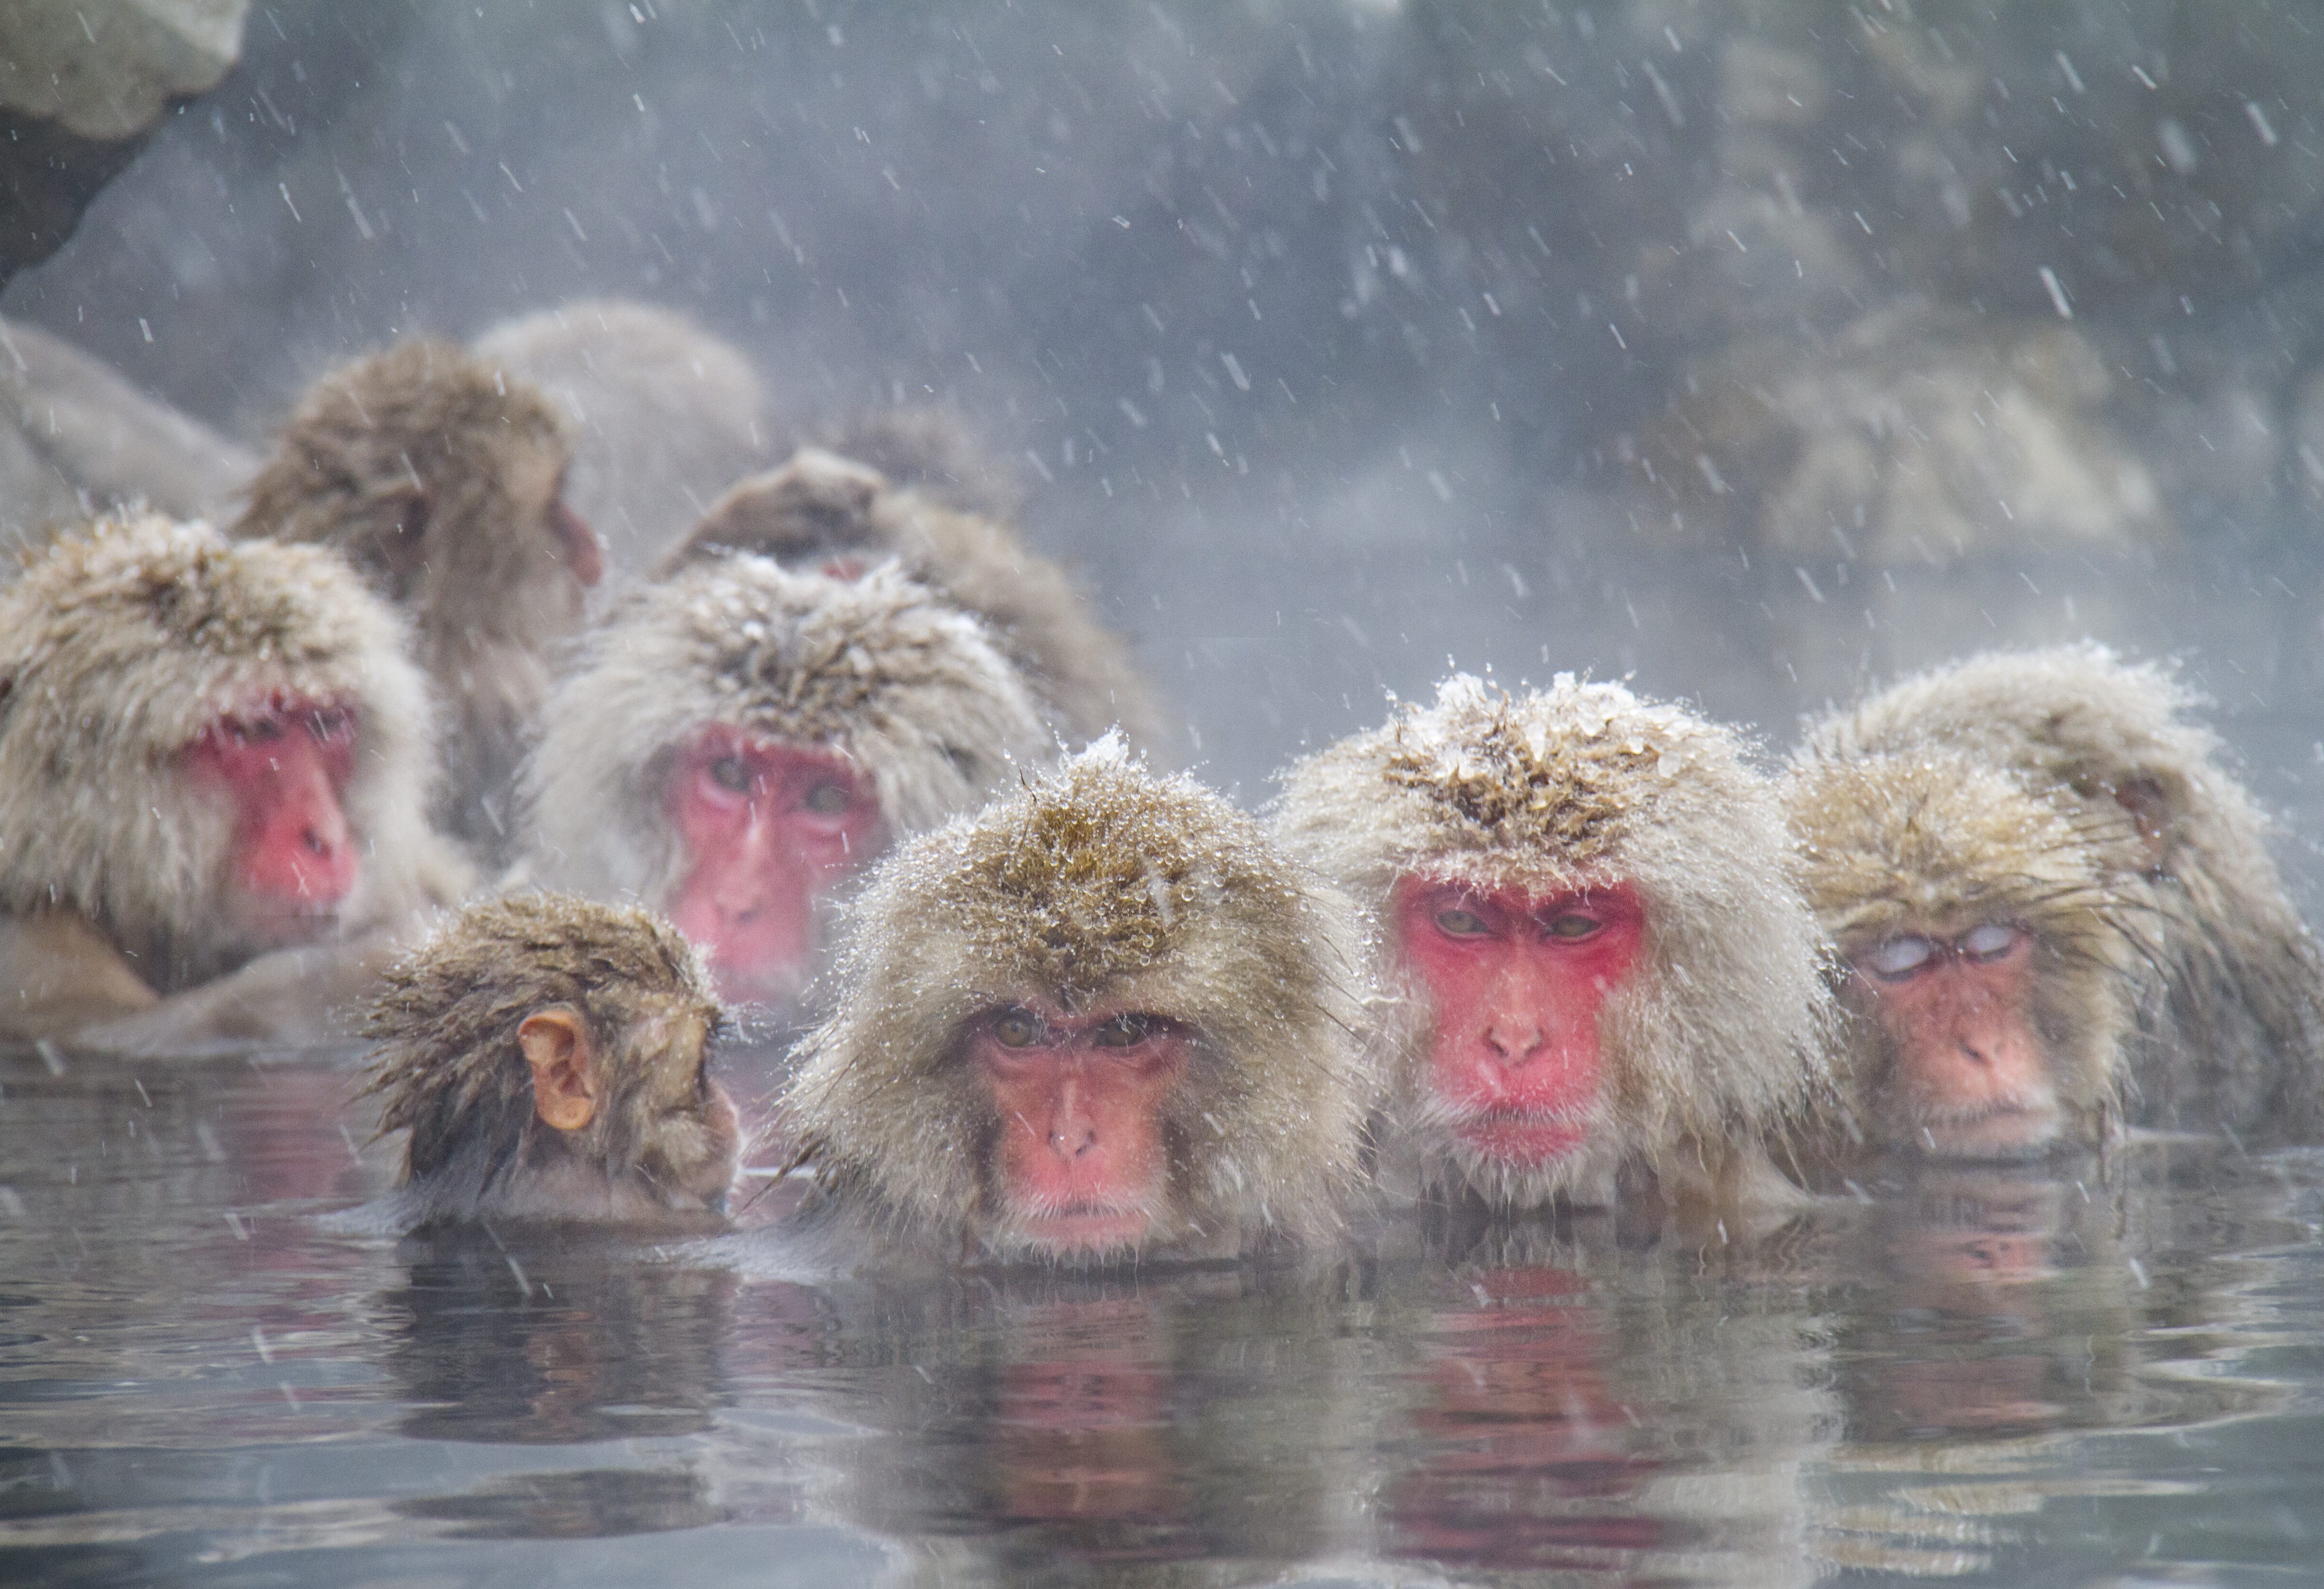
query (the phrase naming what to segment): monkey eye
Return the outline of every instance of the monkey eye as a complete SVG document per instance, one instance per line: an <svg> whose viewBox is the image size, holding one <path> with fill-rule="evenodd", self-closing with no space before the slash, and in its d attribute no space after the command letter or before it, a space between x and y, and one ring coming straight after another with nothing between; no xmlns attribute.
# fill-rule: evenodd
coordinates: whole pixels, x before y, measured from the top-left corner
<svg viewBox="0 0 2324 1589"><path fill-rule="evenodd" d="M853 793L847 786L837 782L824 782L816 785L807 794L801 804L806 810L820 814L835 815L847 812L853 803Z"/></svg>
<svg viewBox="0 0 2324 1589"><path fill-rule="evenodd" d="M1142 1015L1126 1014L1113 1018L1093 1029L1089 1035L1092 1045L1102 1048L1127 1048L1136 1046L1150 1034L1153 1024L1151 1018Z"/></svg>
<svg viewBox="0 0 2324 1589"><path fill-rule="evenodd" d="M733 793L747 794L752 785L751 769L743 758L736 756L725 756L709 762L706 769L711 780L720 787Z"/></svg>
<svg viewBox="0 0 2324 1589"><path fill-rule="evenodd" d="M1490 928L1480 914L1463 908L1453 907L1438 912L1434 919L1441 930L1452 936L1477 936L1488 934Z"/></svg>
<svg viewBox="0 0 2324 1589"><path fill-rule="evenodd" d="M238 744L278 742L284 735L284 726L279 718L270 714L248 720L235 720L231 726L232 735Z"/></svg>
<svg viewBox="0 0 2324 1589"><path fill-rule="evenodd" d="M991 1028L994 1037L1003 1047L1016 1049L1034 1045L1042 1035L1041 1023L1029 1012L1018 1006L1001 1012L993 1021Z"/></svg>
<svg viewBox="0 0 2324 1589"><path fill-rule="evenodd" d="M1908 935L1889 940L1877 946L1866 956L1863 962L1874 974L1885 980L1896 981L1905 980L1923 969L1935 954L1935 946L1925 937Z"/></svg>
<svg viewBox="0 0 2324 1589"><path fill-rule="evenodd" d="M1591 936L1600 931L1603 924L1597 917L1582 912L1565 912L1547 922L1546 930L1551 938L1566 941L1574 941Z"/></svg>
<svg viewBox="0 0 2324 1589"><path fill-rule="evenodd" d="M2021 934L2015 928L2001 923L1985 923L1972 929L1958 941L1962 954L1971 960L1984 962L2000 959L2015 947Z"/></svg>
<svg viewBox="0 0 2324 1589"><path fill-rule="evenodd" d="M319 741L326 741L345 736L353 730L352 714L342 708L318 708L309 714L307 726L310 736Z"/></svg>

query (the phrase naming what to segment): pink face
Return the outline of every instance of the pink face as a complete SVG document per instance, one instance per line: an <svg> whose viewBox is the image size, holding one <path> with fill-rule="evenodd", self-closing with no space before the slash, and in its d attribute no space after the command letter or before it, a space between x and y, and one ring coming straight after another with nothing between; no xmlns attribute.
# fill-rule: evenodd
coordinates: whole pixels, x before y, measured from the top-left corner
<svg viewBox="0 0 2324 1589"><path fill-rule="evenodd" d="M967 1056L987 1088L1001 1126L994 1161L1003 1216L1012 1233L1049 1254L1093 1254L1138 1245L1167 1195L1167 1159L1162 1126L1163 1105L1190 1061L1190 1042L1181 1027L1158 1017L1132 1013L1078 1017L1013 1005L986 1016L971 1029Z"/></svg>
<svg viewBox="0 0 2324 1589"><path fill-rule="evenodd" d="M1605 998L1629 976L1645 937L1645 910L1628 885L1541 896L1519 891L1482 892L1457 885L1406 878L1397 890L1391 910L1402 963L1427 989L1434 1019L1424 1079L1435 1115L1451 1122L1457 1139L1479 1153L1521 1169L1546 1164L1582 1148L1602 1078L1599 1023Z"/></svg>
<svg viewBox="0 0 2324 1589"><path fill-rule="evenodd" d="M353 775L357 725L354 713L341 706L277 697L221 718L180 753L180 765L195 785L223 794L235 813L228 911L235 924L270 941L293 942L313 938L327 928L361 877L361 859L344 813L343 801Z"/></svg>
<svg viewBox="0 0 2324 1589"><path fill-rule="evenodd" d="M564 501L561 491L553 498L547 511L547 524L562 554L567 566L583 587L594 587L603 580L604 566L603 546L591 526Z"/></svg>
<svg viewBox="0 0 2324 1589"><path fill-rule="evenodd" d="M1850 1002L1882 1023L1895 1060L1884 1081L1883 1124L1894 1142L1961 1156L2014 1156L2037 1149L2055 1138L2061 1125L2047 1045L2034 1029L2027 1013L2035 945L2032 935L2014 924L1988 921L1949 939L1914 932L1891 937L1857 954L1851 960Z"/></svg>
<svg viewBox="0 0 2324 1589"><path fill-rule="evenodd" d="M704 732L675 765L667 787L668 813L688 857L685 876L665 907L669 919L705 951L723 997L740 1002L779 999L797 992L811 969L816 901L834 882L869 858L880 838L880 812L869 784L838 754L770 744L721 728Z"/></svg>

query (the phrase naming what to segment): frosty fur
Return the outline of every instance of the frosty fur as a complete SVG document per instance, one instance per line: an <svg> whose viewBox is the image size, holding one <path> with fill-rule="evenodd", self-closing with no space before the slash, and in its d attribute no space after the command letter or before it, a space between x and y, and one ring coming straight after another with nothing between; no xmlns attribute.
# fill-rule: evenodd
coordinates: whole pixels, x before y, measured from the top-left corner
<svg viewBox="0 0 2324 1589"><path fill-rule="evenodd" d="M524 778L529 870L536 880L599 897L664 901L678 885L687 859L663 809L671 763L708 726L720 725L781 745L838 751L871 778L888 832L922 831L988 798L1021 766L1040 767L1055 755L1054 741L1017 671L987 640L979 624L886 566L853 582L787 570L766 557L736 555L697 563L624 599L590 635L545 709L542 733Z"/></svg>
<svg viewBox="0 0 2324 1589"><path fill-rule="evenodd" d="M1363 1095L1341 906L1282 859L1253 822L1188 779L1161 780L1133 763L1111 735L1053 774L897 851L879 869L854 910L829 1018L803 1042L803 1067L780 1105L834 1201L880 1230L934 1245L1016 1256L981 1169L992 1124L990 1099L955 1061L965 1023L995 1007L1028 1000L1089 1013L1128 1011L1161 1015L1196 1034L1200 1054L1167 1107L1171 1199L1150 1235L1147 1251L1226 1256L1285 1238L1314 1239L1332 1230L1356 1169Z"/></svg>
<svg viewBox="0 0 2324 1589"><path fill-rule="evenodd" d="M210 527L143 516L99 522L60 539L0 594L0 912L19 917L57 908L81 914L161 992L208 980L251 957L253 946L226 941L211 911L225 885L235 822L230 803L183 781L175 758L223 714L282 696L348 705L357 720L357 756L344 809L365 864L340 923L351 931L455 898L466 879L460 863L424 822L433 758L425 681L404 654L404 627L335 553L317 547L229 541Z"/></svg>
<svg viewBox="0 0 2324 1589"><path fill-rule="evenodd" d="M986 517L946 505L921 491L899 489L867 466L813 448L802 450L780 468L741 482L721 498L659 565L665 573L723 550L750 551L791 564L816 563L837 555L898 559L907 574L986 620L1065 730L1084 740L1117 724L1137 743L1151 745L1157 731L1154 705L1120 639L1098 624L1087 599L1061 567L1030 549L1014 529Z"/></svg>
<svg viewBox="0 0 2324 1589"><path fill-rule="evenodd" d="M2248 790L2223 764L2217 735L2191 719L2201 699L2160 666L2128 663L2103 647L2089 643L2019 653L1988 653L1904 681L1817 726L1811 743L1831 756L1948 747L2070 798L2092 827L2114 832L2101 860L2142 948L2144 1043L2136 1065L2133 1120L2167 1125L2225 1125L2273 1138L2317 1136L2324 1125L2324 966L2266 849L2271 823ZM2161 830L2150 844L2121 822L2116 794L2126 789L2156 798Z"/></svg>
<svg viewBox="0 0 2324 1589"><path fill-rule="evenodd" d="M1550 689L1513 695L1465 674L1443 682L1433 706L1400 708L1386 726L1353 735L1296 764L1286 775L1277 828L1286 846L1353 897L1376 984L1373 1017L1385 1040L1383 1180L1452 1190L1465 1185L1494 1203L1535 1207L1556 1198L1604 1201L1619 1170L1635 1163L1684 1181L1727 1172L1733 1147L1763 1144L1827 1098L1830 1002L1819 973L1820 936L1798 891L1777 797L1733 731L1676 706L1642 702L1621 685L1558 676ZM1467 1151L1429 1107L1422 1070L1432 1019L1424 992L1397 973L1388 916L1393 888L1406 877L1550 894L1625 880L1638 893L1648 923L1637 971L1604 1006L1600 1035L1605 1076L1585 1151L1553 1165L1519 1171Z"/></svg>
<svg viewBox="0 0 2324 1589"><path fill-rule="evenodd" d="M1904 755L1803 754L1786 782L1785 794L1808 899L1844 962L1907 929L1952 939L1984 921L2001 920L2022 925L2034 937L2034 1002L2027 1015L2053 1063L2052 1086L2075 1138L2098 1141L2118 1111L2124 1076L2123 1043L2135 1024L2138 957L2135 916L2109 886L2102 851L2128 832L2118 813L2103 823L2032 791L2006 772L1953 752L1926 749ZM1893 1044L1876 1019L1849 1021L1842 1079L1868 1120L1884 1115L1877 1094L1891 1067Z"/></svg>

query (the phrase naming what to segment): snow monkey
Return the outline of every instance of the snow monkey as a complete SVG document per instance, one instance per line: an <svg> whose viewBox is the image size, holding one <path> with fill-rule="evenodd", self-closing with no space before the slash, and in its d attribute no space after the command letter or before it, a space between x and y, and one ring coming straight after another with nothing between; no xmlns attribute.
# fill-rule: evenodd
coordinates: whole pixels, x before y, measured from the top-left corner
<svg viewBox="0 0 2324 1589"><path fill-rule="evenodd" d="M879 1236L941 1258L1083 1263L1145 1256L1221 1258L1327 1234L1357 1168L1363 1083L1340 905L1278 856L1254 822L1191 781L1152 776L1111 736L982 812L908 842L881 865L853 912L829 1019L803 1042L800 1069L777 1109L819 1186L798 1217L847 1245Z"/></svg>
<svg viewBox="0 0 2324 1589"><path fill-rule="evenodd" d="M409 1132L398 1188L371 1212L396 1229L489 1218L690 1225L717 1222L739 1159L740 1134L734 1107L706 1067L725 1018L697 952L669 925L643 910L528 893L472 905L391 970L365 1028L376 1043L364 1093L384 1100L379 1133Z"/></svg>
<svg viewBox="0 0 2324 1589"><path fill-rule="evenodd" d="M706 506L733 482L787 455L758 372L746 354L675 310L617 299L584 299L502 322L477 336L471 347L480 363L540 388L572 424L576 446L567 497L606 537L609 558L616 572L639 573L699 519Z"/></svg>
<svg viewBox="0 0 2324 1589"><path fill-rule="evenodd" d="M803 449L782 467L736 483L661 561L664 574L724 550L745 550L844 576L893 556L909 575L986 620L1066 730L1084 739L1119 723L1137 744L1155 742L1155 707L1120 639L1099 624L1086 598L1061 567L1030 549L1014 529L989 518L945 505L919 490L899 490L874 470L818 449Z"/></svg>
<svg viewBox="0 0 2324 1589"><path fill-rule="evenodd" d="M1838 953L1841 1000L1851 1015L1841 1075L1858 1127L1869 1141L1952 1157L2015 1157L2103 1138L2118 1104L2126 1041L2135 1020L2136 923L2108 879L2106 847L2129 836L2119 817L2094 832L2088 818L2003 769L1944 748L1895 754L1837 754L1812 749L1797 758L1785 793L1808 896Z"/></svg>
<svg viewBox="0 0 2324 1589"><path fill-rule="evenodd" d="M1641 702L1622 686L1559 676L1548 690L1510 694L1468 675L1443 682L1432 706L1399 709L1386 726L1349 737L1290 768L1277 819L1284 844L1353 896L1368 940L1388 1063L1380 1178L1393 1191L1469 1191L1489 1206L1603 1205L1644 1171L1665 1201L1780 1209L1797 1195L1775 1172L1766 1144L1827 1097L1830 1006L1820 978L1818 933L1797 888L1774 785L1747 764L1739 737L1677 706Z"/></svg>
<svg viewBox="0 0 2324 1589"><path fill-rule="evenodd" d="M148 516L99 522L56 540L0 596L0 1036L65 1037L97 1023L107 1045L164 1046L236 1040L311 1041L322 1036L328 1006L391 951L363 936L430 905L449 903L468 881L459 858L423 822L433 766L424 678L406 657L404 626L337 555L324 548L227 540L209 527Z"/></svg>
<svg viewBox="0 0 2324 1589"><path fill-rule="evenodd" d="M510 788L531 721L549 685L549 649L580 625L586 588L600 580L604 558L595 533L565 502L561 492L572 446L567 428L544 396L445 342L424 339L405 342L326 375L300 400L253 485L236 535L329 544L346 553L383 596L414 614L420 657L451 711L444 827L493 859L508 848Z"/></svg>
<svg viewBox="0 0 2324 1589"><path fill-rule="evenodd" d="M2216 735L2191 719L2200 699L2159 666L2127 663L2094 643L2021 653L1985 654L1898 684L1816 728L1811 747L1821 756L1914 755L1940 748L2015 775L2038 794L2061 800L2091 845L2116 925L2135 939L2141 1006L2127 1107L2134 1123L2172 1126L2220 1125L2273 1137L2311 1136L2324 1126L2324 967L2267 851L2268 822L2250 793L2223 764Z"/></svg>
<svg viewBox="0 0 2324 1589"><path fill-rule="evenodd" d="M733 1000L779 1004L798 993L814 965L817 898L899 834L920 831L981 804L1020 767L1047 765L1055 743L1017 669L991 646L977 622L885 566L853 583L787 570L765 557L736 555L696 564L626 598L588 638L545 709L542 737L525 775L526 867L534 880L597 897L638 899L662 912L705 949L722 992Z"/></svg>

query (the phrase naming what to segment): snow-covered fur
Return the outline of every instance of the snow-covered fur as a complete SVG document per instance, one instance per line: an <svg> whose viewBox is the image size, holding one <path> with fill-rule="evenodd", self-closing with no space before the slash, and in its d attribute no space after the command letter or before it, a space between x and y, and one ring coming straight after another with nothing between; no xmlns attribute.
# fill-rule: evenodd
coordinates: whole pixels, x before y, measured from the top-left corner
<svg viewBox="0 0 2324 1589"><path fill-rule="evenodd" d="M604 536L613 567L631 574L641 571L698 519L710 503L734 481L785 455L759 374L747 355L684 315L659 306L613 299L587 299L498 323L476 337L471 346L478 361L542 389L572 424L576 449L566 499Z"/></svg>
<svg viewBox="0 0 2324 1589"><path fill-rule="evenodd" d="M2109 885L2105 848L2127 837L2129 825L2118 816L2098 825L2064 802L2032 791L2015 775L1955 752L1925 747L1903 755L1803 752L1784 786L1791 827L1799 846L1806 896L1844 963L1906 932L1951 940L1983 922L2007 921L2030 932L2034 946L2034 1002L2026 1015L2052 1061L2052 1083L2072 1141L2101 1141L2119 1111L2140 968L2138 911ZM1868 1015L1849 1023L1841 1079L1868 1134L1909 1137L1909 1111L1881 1096L1893 1070L1894 1044L1880 1023Z"/></svg>
<svg viewBox="0 0 2324 1589"><path fill-rule="evenodd" d="M1053 774L900 849L881 866L853 914L829 1018L803 1042L803 1067L780 1104L783 1124L820 1172L824 1198L872 1229L945 1252L1016 1256L982 1162L996 1125L988 1092L955 1061L967 1024L994 1008L1028 1001L1077 1012L1158 1015L1192 1033L1200 1057L1164 1106L1170 1193L1144 1251L1225 1257L1286 1237L1314 1239L1332 1231L1357 1167L1364 1092L1342 904L1281 858L1255 822L1187 778L1159 779L1130 761L1119 737L1110 735Z"/></svg>
<svg viewBox="0 0 2324 1589"><path fill-rule="evenodd" d="M1088 599L1062 567L1032 550L1015 529L990 518L949 506L921 491L899 489L862 464L809 447L781 467L735 484L662 560L663 574L728 550L755 552L796 566L897 558L910 576L984 619L1069 735L1084 740L1117 725L1137 744L1152 746L1157 728L1154 703L1122 641L1098 622Z"/></svg>
<svg viewBox="0 0 2324 1589"><path fill-rule="evenodd" d="M1277 828L1286 847L1350 894L1360 914L1385 1058L1383 1179L1444 1188L1469 1186L1493 1203L1531 1207L1562 1197L1590 1202L1609 1197L1617 1172L1634 1163L1683 1181L1724 1173L1733 1150L1758 1147L1829 1099L1827 1042L1832 1013L1820 972L1820 935L1801 897L1774 785L1747 762L1739 736L1681 707L1641 701L1621 685L1559 675L1549 689L1514 695L1464 674L1443 682L1433 706L1401 708L1384 727L1355 734L1295 765L1286 775ZM1556 1163L1521 1171L1473 1153L1431 1108L1423 1070L1434 1022L1425 990L1401 971L1390 919L1391 896L1405 878L1548 894L1627 882L1646 907L1646 941L1637 971L1607 1001L1600 1021L1605 1079L1588 1128L1589 1148Z"/></svg>
<svg viewBox="0 0 2324 1589"><path fill-rule="evenodd" d="M351 931L456 898L466 881L464 866L424 822L434 765L426 683L405 654L405 627L336 554L320 547L230 541L208 526L146 516L102 521L58 540L0 595L0 913L20 917L58 908L79 914L162 992L211 978L257 952L222 927L215 909L226 886L235 817L229 803L183 777L177 758L224 714L283 697L345 704L355 714L358 751L344 811L364 859L361 883L339 919Z"/></svg>
<svg viewBox="0 0 2324 1589"><path fill-rule="evenodd" d="M2055 792L2085 815L2084 829L2116 833L2099 860L2145 951L2144 1021L2151 1040L2140 1047L2133 1120L2185 1127L2219 1124L2279 1139L2324 1133L2324 960L2288 896L2266 844L2272 826L2254 796L2225 765L2217 734L2192 719L2202 699L2159 666L2129 663L2100 645L2088 643L2026 652L1985 654L1901 682L1812 729L1810 745L1829 756L1907 753L1939 746L2021 776L2037 793Z"/></svg>
<svg viewBox="0 0 2324 1589"><path fill-rule="evenodd" d="M665 813L664 790L673 760L709 726L721 726L781 745L839 751L871 779L887 834L920 832L982 803L1021 768L1047 765L1056 744L1019 673L971 619L886 565L854 582L790 571L765 557L737 555L698 563L628 596L585 640L576 663L553 693L524 782L527 870L532 880L597 897L665 904L687 859Z"/></svg>

